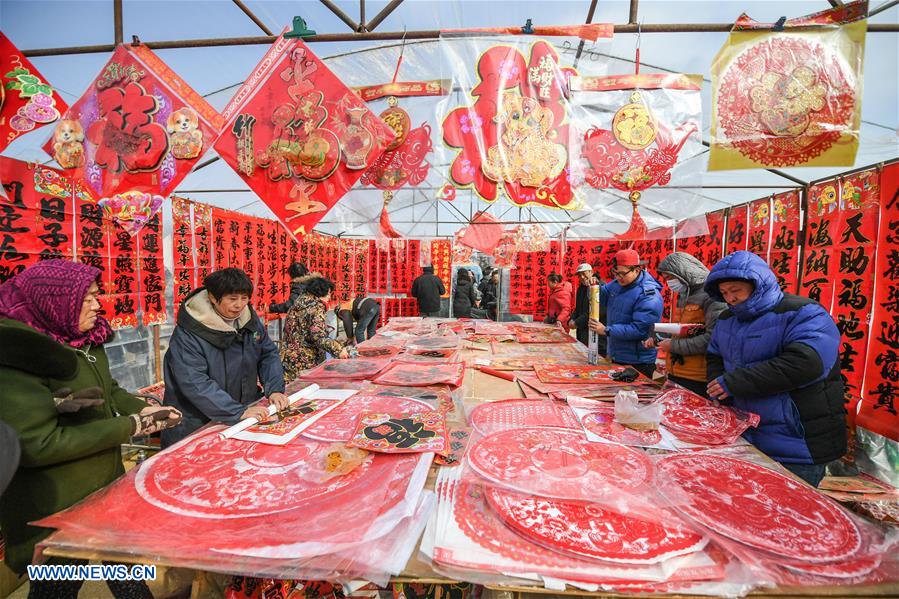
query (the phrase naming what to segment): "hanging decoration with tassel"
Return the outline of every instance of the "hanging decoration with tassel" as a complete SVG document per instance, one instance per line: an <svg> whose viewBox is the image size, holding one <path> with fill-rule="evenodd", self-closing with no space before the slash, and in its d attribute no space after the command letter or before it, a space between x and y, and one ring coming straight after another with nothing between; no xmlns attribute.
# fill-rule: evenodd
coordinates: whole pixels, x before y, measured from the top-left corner
<svg viewBox="0 0 899 599"><path fill-rule="evenodd" d="M572 77L569 83L575 107L574 112L581 158L573 168L576 178L597 189L614 188L627 193L632 206L631 224L626 232L615 237L621 240L645 239L648 228L639 213L638 205L644 191L654 186L668 184L681 152L690 139L698 145L701 119L701 75L665 74L640 74L640 53L638 40L635 74L597 77ZM589 95L589 101L577 102L577 96ZM607 114L614 114L609 122Z"/></svg>

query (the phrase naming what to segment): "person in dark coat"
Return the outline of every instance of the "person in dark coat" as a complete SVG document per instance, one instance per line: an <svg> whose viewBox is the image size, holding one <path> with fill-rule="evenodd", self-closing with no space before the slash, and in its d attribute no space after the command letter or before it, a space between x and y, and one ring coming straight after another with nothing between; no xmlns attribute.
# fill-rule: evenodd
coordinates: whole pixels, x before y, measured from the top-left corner
<svg viewBox="0 0 899 599"><path fill-rule="evenodd" d="M657 270L667 281L669 287L678 297L674 322L699 326L689 333L662 340L657 347L667 353L667 363L668 380L705 397L708 382L706 356L709 341L720 314L727 307L724 302L714 300L704 291L704 285L709 272L708 268L694 256L683 252L675 252L662 259ZM656 341L654 336L644 342L645 347L656 347Z"/></svg>
<svg viewBox="0 0 899 599"><path fill-rule="evenodd" d="M269 307L269 313L279 313L283 314L287 313L294 304L297 299L303 292L305 288L305 283L304 279L308 274L308 269L303 263L295 262L288 267L288 274L291 278L290 291L289 297L285 302L279 303L272 303Z"/></svg>
<svg viewBox="0 0 899 599"><path fill-rule="evenodd" d="M477 300L472 273L466 268L461 268L457 270L456 286L453 296L453 316L459 318L472 318L472 308L477 307Z"/></svg>
<svg viewBox="0 0 899 599"><path fill-rule="evenodd" d="M204 286L195 290L184 299L164 360L165 391L163 405L178 408L184 415L181 425L162 432L161 445L165 448L183 439L210 421L234 424L251 416L263 421L269 416L265 407L249 406L266 395L280 410L288 406L288 399L285 395L284 374L277 347L268 335L266 328L249 303L253 288L252 282L241 269L227 268L211 273L204 281ZM257 378L263 388L261 393L257 383Z"/></svg>
<svg viewBox="0 0 899 599"><path fill-rule="evenodd" d="M180 415L159 406L151 406L120 387L112 376L104 346L114 335L108 322L99 314L99 269L67 260L51 259L34 264L0 286L0 379L4 385L0 399L0 419L10 428L0 431L3 438L0 460L4 462L0 478L6 479L13 459L19 457L19 466L5 490L0 479L0 524L6 544L5 563L15 572L23 575L33 558L35 546L53 531L29 524L68 508L125 474L120 447L134 435L145 436L175 422ZM74 597L84 581L77 580L31 581L29 598ZM108 584L115 597L151 597L145 582L111 580ZM49 564L81 565L87 561L51 558ZM10 429L14 432L12 452L7 453Z"/></svg>
<svg viewBox="0 0 899 599"><path fill-rule="evenodd" d="M380 313L380 304L376 299L358 296L353 300L349 309L342 309L339 305L335 308L335 312L341 321L349 343L354 339L357 344L372 338L376 334Z"/></svg>
<svg viewBox="0 0 899 599"><path fill-rule="evenodd" d="M713 299L726 302L729 307L720 315L709 344L707 358L709 396L761 416L758 428L749 428L743 436L757 448L812 485L817 487L824 475L826 463L841 458L847 451L846 415L839 357L840 334L830 314L818 303L808 298L783 293L774 274L764 260L751 252L737 251L725 257L714 266L705 284L705 290Z"/></svg>
<svg viewBox="0 0 899 599"><path fill-rule="evenodd" d="M500 271L497 269L493 269L484 287L481 303L490 319L497 320L497 312L499 301L499 283Z"/></svg>
<svg viewBox="0 0 899 599"><path fill-rule="evenodd" d="M445 294L446 290L443 283L439 277L435 275L433 266L426 266L423 270L423 274L417 277L413 282L411 287L410 294L417 299L420 315L424 317L438 317L440 314L441 302L441 296Z"/></svg>
<svg viewBox="0 0 899 599"><path fill-rule="evenodd" d="M20 457L20 449L19 440L14 430L5 423L0 420L0 496L1 496L11 480L18 466Z"/></svg>
<svg viewBox="0 0 899 599"><path fill-rule="evenodd" d="M576 271L579 281L575 299L575 307L571 314L567 329L576 328L576 337L583 345L588 345L589 339L589 327L590 287L594 285L602 286L602 280L595 274L591 265L583 262ZM598 350L601 355L606 355L607 345L605 337L600 336L598 343ZM605 303L600 303L600 323L606 323L606 312Z"/></svg>
<svg viewBox="0 0 899 599"><path fill-rule="evenodd" d="M612 273L615 279L600 288L600 302L606 306L607 325L600 322L591 322L588 327L607 338L608 356L614 363L631 366L651 379L654 372L657 350L643 345L654 325L662 320L663 300L660 293L662 286L643 268L638 253L631 249L617 251Z"/></svg>

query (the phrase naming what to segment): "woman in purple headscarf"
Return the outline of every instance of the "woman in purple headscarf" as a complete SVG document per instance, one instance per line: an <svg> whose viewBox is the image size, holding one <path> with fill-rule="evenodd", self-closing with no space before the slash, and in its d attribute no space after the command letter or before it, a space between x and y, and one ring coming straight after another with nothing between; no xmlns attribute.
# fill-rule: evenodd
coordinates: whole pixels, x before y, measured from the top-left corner
<svg viewBox="0 0 899 599"><path fill-rule="evenodd" d="M6 541L6 563L19 574L31 562L34 546L52 531L27 524L69 507L124 474L120 446L133 436L151 434L177 421L181 415L169 408L152 407L122 389L112 377L103 345L113 335L108 322L99 314L98 287L99 269L65 260L46 260L31 266L0 286L0 418L17 433L21 449L20 466L0 500L0 526ZM28 597L77 597L81 581L32 581ZM108 583L115 597L151 597L145 583Z"/></svg>

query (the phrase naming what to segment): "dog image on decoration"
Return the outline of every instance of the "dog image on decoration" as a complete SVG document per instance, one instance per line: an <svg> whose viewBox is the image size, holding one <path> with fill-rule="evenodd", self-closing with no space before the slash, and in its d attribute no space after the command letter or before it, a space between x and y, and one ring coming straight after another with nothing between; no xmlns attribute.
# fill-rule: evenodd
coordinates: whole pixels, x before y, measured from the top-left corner
<svg viewBox="0 0 899 599"><path fill-rule="evenodd" d="M54 134L54 157L62 168L75 168L83 166L84 160L84 151L83 147L84 135L83 127L78 120L64 119L57 124Z"/></svg>
<svg viewBox="0 0 899 599"><path fill-rule="evenodd" d="M167 129L169 133L172 155L177 159L192 159L198 157L202 149L202 133L198 130L199 122L198 116L195 111L187 107L183 107L169 115L167 122Z"/></svg>

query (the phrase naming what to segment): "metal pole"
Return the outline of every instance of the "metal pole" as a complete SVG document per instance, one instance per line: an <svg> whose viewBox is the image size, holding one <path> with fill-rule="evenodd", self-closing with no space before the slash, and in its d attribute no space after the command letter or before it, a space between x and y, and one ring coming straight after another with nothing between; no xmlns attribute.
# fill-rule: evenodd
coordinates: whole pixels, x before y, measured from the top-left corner
<svg viewBox="0 0 899 599"><path fill-rule="evenodd" d="M233 0L234 4L238 6L263 32L272 37L274 34L250 9L246 6L242 0Z"/></svg>
<svg viewBox="0 0 899 599"><path fill-rule="evenodd" d="M354 21L335 4L330 0L320 0L325 6L341 20L350 27L353 32L359 32L359 25ZM304 38L304 41L308 41L311 38Z"/></svg>
<svg viewBox="0 0 899 599"><path fill-rule="evenodd" d="M122 4L122 0L113 0L114 18L114 41L116 45L123 43L123 25Z"/></svg>
<svg viewBox="0 0 899 599"><path fill-rule="evenodd" d="M405 34L406 40L439 39L440 30L420 30L418 31L374 32L331 34L322 34L304 38L304 43L383 40L401 40ZM150 49L167 49L251 45L269 45L277 39L274 35L253 37L213 38L149 42L141 42ZM639 25L642 34L655 33L704 33L729 32L733 27L733 23L699 23L677 24L660 23ZM115 48L114 43L97 45L33 49L22 51L25 56L32 57L112 52ZM868 24L867 33L899 33L899 24L889 24ZM613 26L615 33L637 33L638 24L622 24ZM477 35L491 35L486 32ZM802 29L793 27L792 31Z"/></svg>
<svg viewBox="0 0 899 599"><path fill-rule="evenodd" d="M163 381L161 346L161 340L160 325L156 324L151 326L153 342L155 373L155 382Z"/></svg>
<svg viewBox="0 0 899 599"><path fill-rule="evenodd" d="M367 31L365 20L365 0L359 0L360 6L360 14L359 27L356 31L363 32Z"/></svg>
<svg viewBox="0 0 899 599"><path fill-rule="evenodd" d="M629 17L629 24L637 24L638 8L638 0L631 0L630 4Z"/></svg>
<svg viewBox="0 0 899 599"><path fill-rule="evenodd" d="M392 0L389 4L376 15L366 26L367 31L371 32L404 1L402 0Z"/></svg>

